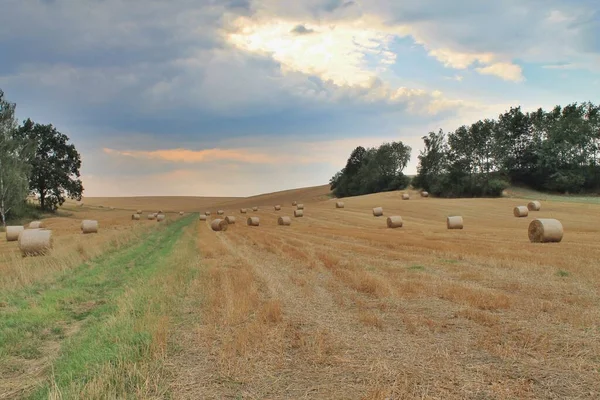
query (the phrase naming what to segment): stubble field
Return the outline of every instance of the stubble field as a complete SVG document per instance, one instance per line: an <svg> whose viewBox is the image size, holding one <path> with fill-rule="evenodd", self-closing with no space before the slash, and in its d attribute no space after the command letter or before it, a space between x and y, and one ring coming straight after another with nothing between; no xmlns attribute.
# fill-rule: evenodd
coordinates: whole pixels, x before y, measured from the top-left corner
<svg viewBox="0 0 600 400"><path fill-rule="evenodd" d="M396 192L344 199L345 209L337 209L325 186L240 199L210 199L189 208L169 204L168 198L149 200L155 209L213 212L206 223L195 216L171 214L165 227L154 221L130 221L128 209L144 208L133 199L86 199L83 209L72 208L72 216L48 222L56 232L55 253L44 261L19 258L11 243L0 242L1 289L9 293L0 312L14 318L31 309L14 299L28 298L23 293L42 282L56 289L58 276L82 263L104 268L95 258L105 252L125 252L132 243L145 243L147 235L156 235L155 247L169 238L174 242L155 259L138 257L140 267L153 262L157 270L128 284L129 299L152 281L157 285L145 298L149 304L162 304L147 311L139 329L151 332L147 352L136 358L117 353L89 361L98 367L92 373L60 375L61 362L70 364L68 349L89 329L85 318L72 323L61 316L55 322L78 329L65 328L63 338L53 338L37 358L0 348L0 356L15 369L0 368L0 398L35 396L35 388L46 385L44 392L58 398L94 398L119 397L197 399L225 398L272 399L432 399L597 398L600 394L600 205L547 201L527 218L514 218L511 208L528 202L517 198L451 200L419 197L415 191L407 202ZM537 217L558 218L566 230L561 243L531 244L527 236L528 222ZM226 232L212 232L209 224L219 208L238 219ZM78 221L84 218L99 218L102 231L97 235L80 235ZM446 215L463 215L464 230L446 230ZM114 300L117 310L125 307L121 291L109 296L103 291L99 296L108 305ZM387 229L386 216L402 215L404 227ZM304 217L293 218L294 200L305 204ZM260 227L248 227L244 220L250 216L260 216ZM292 226L277 226L278 216L292 216ZM118 260L108 263L117 273L128 265ZM372 217L372 207L383 206L384 217ZM121 376L133 369L140 372L136 379ZM53 377L47 372L53 365L60 371ZM11 333L11 326L3 326L0 333ZM273 211L274 204L281 204L282 211ZM98 327L109 322L99 317ZM248 214L240 214L241 207L248 208Z"/></svg>

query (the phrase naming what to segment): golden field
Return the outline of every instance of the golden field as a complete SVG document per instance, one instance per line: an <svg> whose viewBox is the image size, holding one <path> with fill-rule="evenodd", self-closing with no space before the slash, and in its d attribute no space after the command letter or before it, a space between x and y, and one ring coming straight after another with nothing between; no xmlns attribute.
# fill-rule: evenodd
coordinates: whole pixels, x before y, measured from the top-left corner
<svg viewBox="0 0 600 400"><path fill-rule="evenodd" d="M43 259L21 258L14 243L0 242L0 289L15 290L42 280L51 280L54 272L77 265L159 226L157 222L144 220L149 211L213 212L208 222L196 220L189 229L196 248L185 255L194 271L177 306L167 313L162 333L154 339L163 345L160 375L169 395L177 399L553 399L600 398L600 205L544 200L540 212L531 212L527 218L513 218L513 206L526 205L528 200L513 198L489 199L447 199L423 198L411 190L411 200L402 201L400 191L343 199L346 208L336 209L327 185L245 198L87 198L84 207L65 206L72 216L48 219L47 226L56 234L53 254ZM565 230L561 243L532 244L526 235L529 222L535 217L560 219ZM209 225L219 208L238 219L226 232L213 232ZM80 219L99 219L101 232L97 235L80 235ZM446 230L447 215L463 215L464 230ZM386 228L386 216L402 215L404 226L395 230ZM165 398L149 388L136 390L138 398ZM293 218L292 200L305 204L304 217ZM252 215L261 218L259 227L248 227L244 220ZM277 226L278 216L292 216L292 226ZM131 210L143 208L142 221L130 221ZM384 216L373 217L371 209L383 206ZM10 385L17 386L20 379L13 377ZM282 211L273 211L274 204L281 204ZM173 213L167 219L181 218Z"/></svg>

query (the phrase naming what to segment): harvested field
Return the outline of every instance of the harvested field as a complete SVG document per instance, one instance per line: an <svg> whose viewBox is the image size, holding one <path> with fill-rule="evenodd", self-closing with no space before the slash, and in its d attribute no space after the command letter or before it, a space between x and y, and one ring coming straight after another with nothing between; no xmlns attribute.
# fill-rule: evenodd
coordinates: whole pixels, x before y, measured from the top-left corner
<svg viewBox="0 0 600 400"><path fill-rule="evenodd" d="M344 211L337 210L325 186L214 203L210 208L234 212L259 205L260 227L237 223L224 232L215 232L194 213L182 219L170 215L164 228L152 220L131 221L131 213L113 202L116 211L82 210L70 217L44 220L55 236L53 257L74 258L68 265L74 267L85 260L77 246L92 252L86 259L93 264L108 239L120 243L117 254L150 233L172 236L177 223L186 234L174 239L164 277L170 277L172 267L179 273L146 296L153 302L168 301L169 308L145 319L136 329L149 332L152 353L135 362L138 380L110 378L119 371L99 369L93 381L99 384L83 388L91 397L202 399L244 398L255 399L551 399L600 398L600 205L546 200L535 218L558 218L565 229L561 243L530 243L527 229L533 217L515 218L513 212L517 199L437 199L409 191L412 201L402 201L402 191L344 199ZM41 346L42 354L33 361L0 352L0 364L21 367L23 378L0 369L0 398L11 398L20 386L48 383L55 354ZM27 261L12 256L11 244L1 240L0 249L5 258L0 276L0 290L23 291L40 282L53 282L60 268L19 276ZM386 218L373 218L372 208L381 206L387 215L402 215L402 229L387 229ZM276 224L280 216L293 216L293 201L307 205L305 214L286 227ZM80 235L79 220L98 219L103 230L97 235ZM446 217L460 214L468 223L460 230L447 230ZM16 312L12 300L0 297L0 317ZM161 203L161 208L203 212L207 205L188 210L178 204ZM85 334L85 325L74 324L65 329L74 337ZM64 344L53 338L53 349ZM274 204L282 204L281 211L274 211ZM159 257L151 265L162 265Z"/></svg>

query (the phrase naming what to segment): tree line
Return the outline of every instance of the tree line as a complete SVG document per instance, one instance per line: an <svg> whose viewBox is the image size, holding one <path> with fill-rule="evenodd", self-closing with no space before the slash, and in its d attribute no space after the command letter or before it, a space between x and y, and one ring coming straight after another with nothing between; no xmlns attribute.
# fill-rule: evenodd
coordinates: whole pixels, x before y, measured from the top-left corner
<svg viewBox="0 0 600 400"><path fill-rule="evenodd" d="M430 132L423 137L424 149L419 152L417 174L412 181L402 172L410 159L411 148L399 142L385 143L379 148L366 149L360 146L353 150L344 168L331 178L330 186L335 196L344 197L406 188L409 184L439 197L473 197L500 196L509 185L524 185L541 191L561 193L590 193L600 191L600 107L590 102L554 107L550 112L540 108L533 112L523 112L520 107L512 107L496 119L479 120L469 126L464 125L452 132Z"/></svg>
<svg viewBox="0 0 600 400"><path fill-rule="evenodd" d="M80 177L81 157L74 145L69 143L69 138L58 130L51 124L38 124L29 119L18 125L15 115L16 105L5 98L4 92L0 89L0 221L5 227L8 220L17 218L28 209L27 196L35 196L39 201L39 208L43 211L53 212L69 198L80 200L84 190Z"/></svg>

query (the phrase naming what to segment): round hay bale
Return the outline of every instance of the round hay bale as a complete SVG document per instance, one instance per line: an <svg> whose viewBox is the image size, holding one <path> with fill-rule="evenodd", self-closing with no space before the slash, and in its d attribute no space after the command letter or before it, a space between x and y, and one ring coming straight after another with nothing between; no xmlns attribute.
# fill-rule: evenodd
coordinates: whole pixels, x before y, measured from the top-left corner
<svg viewBox="0 0 600 400"><path fill-rule="evenodd" d="M256 206L251 209L256 212L257 210L258 212L259 207Z"/></svg>
<svg viewBox="0 0 600 400"><path fill-rule="evenodd" d="M132 214L131 219L134 220L140 220L140 215L136 213L134 214Z"/></svg>
<svg viewBox="0 0 600 400"><path fill-rule="evenodd" d="M159 222L163 221L164 219L165 221L165 214L159 214L156 216L156 220Z"/></svg>
<svg viewBox="0 0 600 400"><path fill-rule="evenodd" d="M383 215L383 208L381 207L376 207L372 209L373 215L373 216L378 217Z"/></svg>
<svg viewBox="0 0 600 400"><path fill-rule="evenodd" d="M182 212L181 210L179 213L180 216L183 216L184 214L183 210Z"/></svg>
<svg viewBox="0 0 600 400"><path fill-rule="evenodd" d="M141 210L137 210L136 212L137 214L141 214L144 212Z"/></svg>
<svg viewBox="0 0 600 400"><path fill-rule="evenodd" d="M226 220L228 224L235 224L236 220L236 217L232 216L228 216L224 218L226 219L224 220Z"/></svg>
<svg viewBox="0 0 600 400"><path fill-rule="evenodd" d="M164 211L160 210L155 214L163 214L163 212Z"/></svg>
<svg viewBox="0 0 600 400"><path fill-rule="evenodd" d="M528 233L530 242L536 243L559 242L563 239L563 227L560 221L553 219L535 219L529 224Z"/></svg>
<svg viewBox="0 0 600 400"><path fill-rule="evenodd" d="M279 211L281 210L281 206L279 205L275 205L274 208L275 211Z"/></svg>
<svg viewBox="0 0 600 400"><path fill-rule="evenodd" d="M402 200L408 200L410 199L410 195L407 193L403 193L402 196Z"/></svg>
<svg viewBox="0 0 600 400"><path fill-rule="evenodd" d="M304 204L297 204L297 210L304 210Z"/></svg>
<svg viewBox="0 0 600 400"><path fill-rule="evenodd" d="M387 218L387 227L390 228L399 228L403 226L403 221L401 216L391 216Z"/></svg>
<svg viewBox="0 0 600 400"><path fill-rule="evenodd" d="M81 224L81 229L83 234L96 233L98 233L98 225L99 225L97 220L83 220Z"/></svg>
<svg viewBox="0 0 600 400"><path fill-rule="evenodd" d="M337 201L336 204L336 208L344 208L345 206L344 202L340 201Z"/></svg>
<svg viewBox="0 0 600 400"><path fill-rule="evenodd" d="M447 229L463 229L463 220L462 216L448 216L447 219Z"/></svg>
<svg viewBox="0 0 600 400"><path fill-rule="evenodd" d="M294 216L297 217L303 217L303 210L301 209L297 209L299 210L294 210Z"/></svg>
<svg viewBox="0 0 600 400"><path fill-rule="evenodd" d="M426 191L422 191L421 193L421 197L425 197L425 198L429 197L429 193Z"/></svg>
<svg viewBox="0 0 600 400"><path fill-rule="evenodd" d="M210 216L211 214L211 212L210 211L206 211L205 214L206 216Z"/></svg>
<svg viewBox="0 0 600 400"><path fill-rule="evenodd" d="M250 226L259 226L260 221L259 218L260 217L249 217L247 220L247 225Z"/></svg>
<svg viewBox="0 0 600 400"><path fill-rule="evenodd" d="M280 216L278 219L278 225L285 226L290 226L291 224L291 218L287 216Z"/></svg>
<svg viewBox="0 0 600 400"><path fill-rule="evenodd" d="M35 256L48 254L53 246L52 230L37 229L35 230L24 230L19 236L19 248L23 256Z"/></svg>
<svg viewBox="0 0 600 400"><path fill-rule="evenodd" d="M24 231L24 226L7 226L6 229L6 238L7 242L14 241L18 241L18 240L20 233Z"/></svg>
<svg viewBox="0 0 600 400"><path fill-rule="evenodd" d="M153 220L157 217L156 216L155 214L148 214L147 218L149 219L147 220Z"/></svg>
<svg viewBox="0 0 600 400"><path fill-rule="evenodd" d="M297 201L293 201L292 204L292 206L296 206L297 205Z"/></svg>
<svg viewBox="0 0 600 400"><path fill-rule="evenodd" d="M224 210L218 210L217 213L219 215L224 215Z"/></svg>
<svg viewBox="0 0 600 400"><path fill-rule="evenodd" d="M226 220L222 219L216 219L211 222L211 229L214 231L226 231L228 228L228 223Z"/></svg>
<svg viewBox="0 0 600 400"><path fill-rule="evenodd" d="M247 209L245 208L241 208L240 211L241 214L245 214L247 213Z"/></svg>
<svg viewBox="0 0 600 400"><path fill-rule="evenodd" d="M43 228L44 226L43 222L41 221L32 221L28 226L28 228L33 229L39 228Z"/></svg>
<svg viewBox="0 0 600 400"><path fill-rule="evenodd" d="M540 201L532 201L528 203L527 207L529 211L540 211L541 207L541 205Z"/></svg>
<svg viewBox="0 0 600 400"><path fill-rule="evenodd" d="M200 221L205 221L209 218L205 215L200 215L199 218Z"/></svg>
<svg viewBox="0 0 600 400"><path fill-rule="evenodd" d="M513 213L515 217L527 217L528 215L528 208L525 206L518 206L514 208Z"/></svg>

